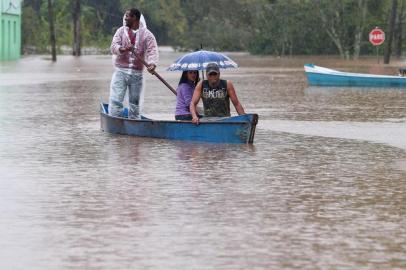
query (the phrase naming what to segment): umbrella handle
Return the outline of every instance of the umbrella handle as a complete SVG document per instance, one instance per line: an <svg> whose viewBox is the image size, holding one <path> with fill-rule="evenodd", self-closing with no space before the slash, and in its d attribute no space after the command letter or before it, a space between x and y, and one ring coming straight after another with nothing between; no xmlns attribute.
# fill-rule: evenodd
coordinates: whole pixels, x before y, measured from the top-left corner
<svg viewBox="0 0 406 270"><path fill-rule="evenodd" d="M152 74L156 76L159 80L167 86L175 95L176 97L177 93L176 90L167 82L155 71L154 70ZM148 64L137 54L134 51L134 53L138 59L139 60L141 61L144 66L148 68Z"/></svg>

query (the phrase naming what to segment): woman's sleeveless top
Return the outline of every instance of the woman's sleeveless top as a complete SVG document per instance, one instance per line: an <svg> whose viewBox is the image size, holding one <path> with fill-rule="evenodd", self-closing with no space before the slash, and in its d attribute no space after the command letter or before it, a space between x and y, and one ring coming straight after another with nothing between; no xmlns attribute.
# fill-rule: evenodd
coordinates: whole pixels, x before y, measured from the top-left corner
<svg viewBox="0 0 406 270"><path fill-rule="evenodd" d="M202 92L201 97L203 101L204 113L204 117L226 117L230 116L230 103L229 96L227 90L227 80L220 80L217 86L213 87L209 85L208 80L204 80L202 84Z"/></svg>

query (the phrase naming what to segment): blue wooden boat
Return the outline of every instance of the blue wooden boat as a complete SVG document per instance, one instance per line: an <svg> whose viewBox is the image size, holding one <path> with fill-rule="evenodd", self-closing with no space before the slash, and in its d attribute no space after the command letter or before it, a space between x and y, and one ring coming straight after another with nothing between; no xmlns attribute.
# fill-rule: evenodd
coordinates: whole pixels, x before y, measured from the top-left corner
<svg viewBox="0 0 406 270"><path fill-rule="evenodd" d="M379 75L369 74L355 73L343 72L314 65L312 64L305 64L304 67L307 78L309 85L322 86L342 86L365 87L406 87L406 77L399 76Z"/></svg>
<svg viewBox="0 0 406 270"><path fill-rule="evenodd" d="M178 140L207 142L220 143L241 143L252 144L254 139L255 130L258 119L258 114L249 114L232 117L222 118L212 121L202 118L198 126L189 121L152 120L142 116L140 120L132 119L128 119L128 109L124 108L123 117L115 117L108 115L108 104L101 104L100 112L101 120L101 129L106 132L117 134L168 139Z"/></svg>

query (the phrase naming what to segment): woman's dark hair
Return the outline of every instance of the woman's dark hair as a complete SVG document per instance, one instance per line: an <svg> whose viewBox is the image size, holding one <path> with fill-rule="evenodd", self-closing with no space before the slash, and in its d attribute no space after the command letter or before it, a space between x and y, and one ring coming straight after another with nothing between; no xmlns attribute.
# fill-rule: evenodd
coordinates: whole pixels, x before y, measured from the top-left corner
<svg viewBox="0 0 406 270"><path fill-rule="evenodd" d="M189 83L188 77L187 76L187 72L189 71L183 71L182 75L178 84L179 86L182 83ZM194 86L196 86L200 79L199 77L199 73L197 70L197 75L196 80L192 83L194 83Z"/></svg>
<svg viewBox="0 0 406 270"><path fill-rule="evenodd" d="M128 9L129 13L130 16L132 17L136 16L135 17L139 20L141 16L141 13L138 9L134 8L130 8L132 9Z"/></svg>

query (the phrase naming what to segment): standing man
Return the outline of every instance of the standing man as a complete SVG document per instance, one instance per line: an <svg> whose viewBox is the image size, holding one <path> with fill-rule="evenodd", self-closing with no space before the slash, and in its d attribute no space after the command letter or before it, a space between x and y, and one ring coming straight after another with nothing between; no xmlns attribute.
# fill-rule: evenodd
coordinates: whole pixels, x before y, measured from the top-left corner
<svg viewBox="0 0 406 270"><path fill-rule="evenodd" d="M206 68L206 73L207 79L198 83L193 94L192 100L190 104L190 111L192 115L192 123L199 124L199 118L196 111L196 107L201 97L203 101L204 117L230 117L230 98L239 116L246 113L245 112L237 97L234 87L231 81L227 80L221 80L219 66L215 63L209 63Z"/></svg>
<svg viewBox="0 0 406 270"><path fill-rule="evenodd" d="M154 36L147 28L144 18L138 9L133 8L126 11L124 17L124 25L117 30L113 38L111 45L111 53L117 56L115 60L115 71L112 78L110 88L109 108L108 111L111 116L122 116L124 96L128 88L129 94L129 109L128 118L135 119L140 119L140 114L143 95L143 63L139 60L142 59L148 64L147 69L153 75L159 58L157 42Z"/></svg>

